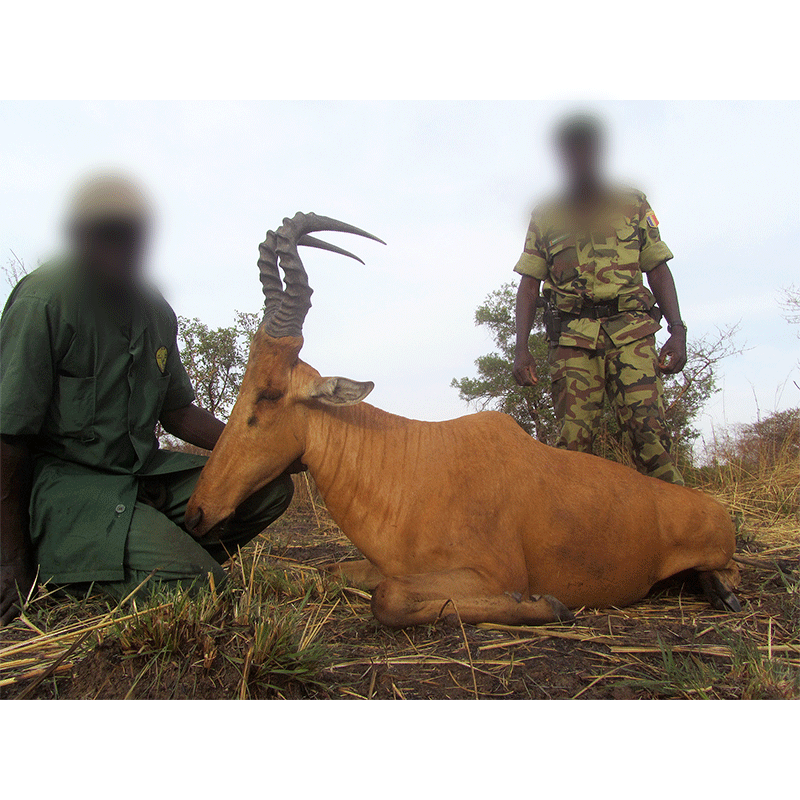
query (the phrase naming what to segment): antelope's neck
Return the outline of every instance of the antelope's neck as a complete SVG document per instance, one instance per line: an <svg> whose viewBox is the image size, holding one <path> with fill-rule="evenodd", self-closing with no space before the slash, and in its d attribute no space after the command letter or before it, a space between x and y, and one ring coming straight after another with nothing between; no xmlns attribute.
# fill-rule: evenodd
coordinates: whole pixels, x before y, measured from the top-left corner
<svg viewBox="0 0 800 800"><path fill-rule="evenodd" d="M380 548L375 539L400 511L393 503L398 497L397 486L405 477L401 474L409 461L405 451L419 441L424 423L395 416L364 403L348 407L310 409L307 421L306 447L303 458L320 491L333 518L343 531L366 556L372 559ZM417 435L408 435L416 429Z"/></svg>

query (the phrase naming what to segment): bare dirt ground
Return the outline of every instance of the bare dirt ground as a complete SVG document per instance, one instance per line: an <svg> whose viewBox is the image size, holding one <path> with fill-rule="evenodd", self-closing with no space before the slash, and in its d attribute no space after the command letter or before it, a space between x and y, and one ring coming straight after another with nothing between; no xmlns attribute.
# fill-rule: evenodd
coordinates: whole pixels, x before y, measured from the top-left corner
<svg viewBox="0 0 800 800"><path fill-rule="evenodd" d="M297 507L233 561L230 585L192 599L160 594L115 610L95 594L79 602L58 598L44 591L30 603L23 618L3 630L0 648L0 691L2 697L67 698L241 698L485 699L786 698L800 696L799 537L781 541L751 529L740 544L742 584L738 593L744 612L734 615L713 611L691 579L671 581L635 607L599 611L583 609L571 624L515 629L494 625L448 627L441 623L404 631L382 629L370 615L368 594L321 576L316 566L359 555L316 504Z"/></svg>

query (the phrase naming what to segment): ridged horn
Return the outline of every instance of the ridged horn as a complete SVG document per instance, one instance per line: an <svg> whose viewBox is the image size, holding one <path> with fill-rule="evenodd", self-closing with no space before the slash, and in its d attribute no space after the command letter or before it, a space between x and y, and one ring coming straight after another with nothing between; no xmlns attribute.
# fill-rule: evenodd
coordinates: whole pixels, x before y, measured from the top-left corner
<svg viewBox="0 0 800 800"><path fill-rule="evenodd" d="M277 238L275 232L270 230L266 235L265 241L259 245L259 256L258 263L259 275L265 300L265 311L264 315L265 319L275 314L280 307L283 297L283 286L278 267L278 258L276 250Z"/></svg>
<svg viewBox="0 0 800 800"><path fill-rule="evenodd" d="M285 218L275 233L268 232L267 239L260 247L259 267L265 298L265 312L264 321L265 331L274 338L301 336L304 320L311 306L310 298L313 291L308 282L308 278L297 249L298 245L310 246L347 256L362 261L357 256L339 247L312 237L311 233L326 231L348 233L364 237L385 244L381 239L359 228L331 218L297 212L293 218ZM281 286L278 264L283 271L285 287L280 291L280 303L276 303L275 288Z"/></svg>

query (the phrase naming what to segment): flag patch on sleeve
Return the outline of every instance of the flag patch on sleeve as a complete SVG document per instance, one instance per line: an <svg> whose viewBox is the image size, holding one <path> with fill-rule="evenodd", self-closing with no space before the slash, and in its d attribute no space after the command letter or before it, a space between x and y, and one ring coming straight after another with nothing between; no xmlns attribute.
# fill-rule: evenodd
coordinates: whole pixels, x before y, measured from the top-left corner
<svg viewBox="0 0 800 800"><path fill-rule="evenodd" d="M646 221L649 227L654 228L658 227L659 222L654 212L651 209L646 216Z"/></svg>

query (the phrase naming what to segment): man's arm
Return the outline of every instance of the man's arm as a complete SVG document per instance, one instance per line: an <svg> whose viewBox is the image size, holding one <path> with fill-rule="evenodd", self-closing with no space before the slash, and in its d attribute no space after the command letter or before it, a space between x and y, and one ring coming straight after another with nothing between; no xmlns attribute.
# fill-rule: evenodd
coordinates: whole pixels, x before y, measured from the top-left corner
<svg viewBox="0 0 800 800"><path fill-rule="evenodd" d="M162 412L160 421L165 430L172 435L195 446L212 451L225 426L222 422L210 413L192 403L177 409Z"/></svg>
<svg viewBox="0 0 800 800"><path fill-rule="evenodd" d="M29 506L31 487L30 453L23 437L1 436L0 442L0 625L8 623L19 613L18 597L27 595L35 581L35 567L29 535Z"/></svg>
<svg viewBox="0 0 800 800"><path fill-rule="evenodd" d="M664 374L677 374L685 367L687 361L686 340L686 328L681 319L679 304L673 277L667 263L663 261L646 273L649 285L662 312L668 324L670 332L670 337L660 351L659 360L659 367Z"/></svg>
<svg viewBox="0 0 800 800"><path fill-rule="evenodd" d="M519 284L516 301L516 337L515 358L513 368L513 375L518 384L524 386L532 386L538 383L535 361L529 350L529 340L535 319L540 288L540 280L527 275L523 275Z"/></svg>

